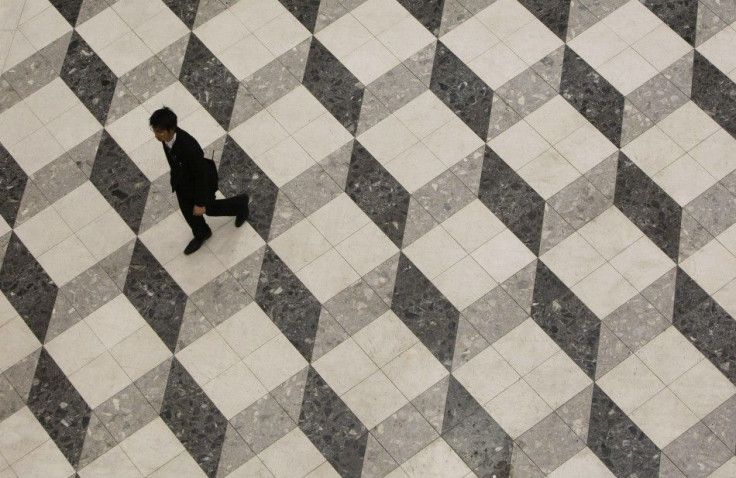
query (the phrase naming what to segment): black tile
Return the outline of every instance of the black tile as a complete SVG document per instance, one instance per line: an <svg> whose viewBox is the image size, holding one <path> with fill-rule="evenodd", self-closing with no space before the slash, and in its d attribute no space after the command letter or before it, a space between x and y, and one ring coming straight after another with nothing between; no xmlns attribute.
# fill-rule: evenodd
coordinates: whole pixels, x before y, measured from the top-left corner
<svg viewBox="0 0 736 478"><path fill-rule="evenodd" d="M594 386L587 443L589 447L608 468L618 477L659 477L659 471L661 452L656 446L644 433L598 386Z"/></svg>
<svg viewBox="0 0 736 478"><path fill-rule="evenodd" d="M355 140L346 183L345 191L352 199L392 241L397 247L401 247L409 205L410 195L403 187L359 142Z"/></svg>
<svg viewBox="0 0 736 478"><path fill-rule="evenodd" d="M163 267L148 250L141 241L137 239L130 263L123 291L125 295L171 351L175 352L180 329L188 296L184 292Z"/></svg>
<svg viewBox="0 0 736 478"><path fill-rule="evenodd" d="M90 177L90 180L134 232L138 232L144 212L151 183L106 130L103 131Z"/></svg>
<svg viewBox="0 0 736 478"><path fill-rule="evenodd" d="M321 304L308 289L270 247L266 247L263 262L261 268L256 298L258 304L304 357L307 361L311 361L321 310Z"/></svg>
<svg viewBox="0 0 736 478"><path fill-rule="evenodd" d="M736 84L727 76L711 63L697 51L695 51L692 82L691 98L700 108L711 116L716 122L733 136L736 137Z"/></svg>
<svg viewBox="0 0 736 478"><path fill-rule="evenodd" d="M641 169L621 152L619 157L614 198L614 204L641 230L674 261L678 260L682 211L679 205Z"/></svg>
<svg viewBox="0 0 736 478"><path fill-rule="evenodd" d="M440 27L445 1L443 0L396 0L403 6L424 26L433 34L438 37L440 33Z"/></svg>
<svg viewBox="0 0 736 478"><path fill-rule="evenodd" d="M546 26L561 39L564 41L567 39L567 32L570 13L570 8L571 0L520 0L520 3L523 5L532 13Z"/></svg>
<svg viewBox="0 0 736 478"><path fill-rule="evenodd" d="M87 404L45 349L42 349L27 402L29 408L54 441L62 453L75 468L79 463L91 415L91 410Z"/></svg>
<svg viewBox="0 0 736 478"><path fill-rule="evenodd" d="M695 46L697 21L698 15L698 0L641 0L644 5L648 8L680 36L691 45Z"/></svg>
<svg viewBox="0 0 736 478"><path fill-rule="evenodd" d="M59 12L72 26L76 25L84 0L50 0L50 2Z"/></svg>
<svg viewBox="0 0 736 478"><path fill-rule="evenodd" d="M112 71L88 44L84 40L77 31L74 31L63 63L60 77L64 80L69 87L100 123L104 125L112 102L118 79Z"/></svg>
<svg viewBox="0 0 736 478"><path fill-rule="evenodd" d="M0 289L40 342L44 342L58 294L58 288L32 254L13 231L10 238L0 272Z"/></svg>
<svg viewBox="0 0 736 478"><path fill-rule="evenodd" d="M545 203L544 199L530 186L490 148L486 147L479 191L479 199L522 241L533 253L538 254L541 242Z"/></svg>
<svg viewBox="0 0 736 478"><path fill-rule="evenodd" d="M210 478L216 478L219 463L228 423L224 416L175 357L172 363L160 415L188 452Z"/></svg>
<svg viewBox="0 0 736 478"><path fill-rule="evenodd" d="M196 19L198 10L199 8L200 0L163 0L165 4L169 7L176 16L180 18L185 25L190 29L194 28L194 23Z"/></svg>
<svg viewBox="0 0 736 478"><path fill-rule="evenodd" d="M451 371L459 319L459 312L404 254L400 254L392 301L392 310L446 368Z"/></svg>
<svg viewBox="0 0 736 478"><path fill-rule="evenodd" d="M442 423L442 433L444 434L448 432L468 417L477 413L482 410L481 406L454 376L450 374L445 406L444 417Z"/></svg>
<svg viewBox="0 0 736 478"><path fill-rule="evenodd" d="M219 189L227 198L245 193L249 195L250 201L248 222L258 233L264 241L268 241L276 202L279 190L273 182L234 140L228 134L226 138L218 170L219 176Z"/></svg>
<svg viewBox="0 0 736 478"><path fill-rule="evenodd" d="M683 270L678 268L677 274L673 323L676 328L727 377L736 384L736 335L736 321Z"/></svg>
<svg viewBox="0 0 736 478"><path fill-rule="evenodd" d="M301 411L298 424L300 428L342 477L360 477L362 470L368 439L368 431L361 422L314 369L310 367L305 388Z"/></svg>
<svg viewBox="0 0 736 478"><path fill-rule="evenodd" d="M514 444L513 440L491 416L482 407L478 412L465 419L452 429L442 435L445 440L478 477L509 477L511 472L511 461Z"/></svg>
<svg viewBox="0 0 736 478"><path fill-rule="evenodd" d="M430 90L439 98L471 129L485 142L488 134L493 96L493 90L487 85L461 60L440 42L437 45L430 83Z"/></svg>
<svg viewBox="0 0 736 478"><path fill-rule="evenodd" d="M356 133L359 118L363 99L364 87L354 75L314 37L311 44L304 75L303 84L342 125L352 134Z"/></svg>
<svg viewBox="0 0 736 478"><path fill-rule="evenodd" d="M564 58L560 94L616 146L620 146L624 108L624 96L619 92L612 85L570 48L566 46Z"/></svg>
<svg viewBox="0 0 736 478"><path fill-rule="evenodd" d="M320 7L320 0L279 0L282 5L307 28L310 32L314 33L314 31Z"/></svg>
<svg viewBox="0 0 736 478"><path fill-rule="evenodd" d="M179 80L207 111L226 131L229 127L230 121L239 86L238 80L202 42L196 35L191 34L179 76Z"/></svg>
<svg viewBox="0 0 736 478"><path fill-rule="evenodd" d="M542 261L538 261L531 315L535 321L570 357L588 376L594 379L596 371L600 333L600 321L595 314L586 307Z"/></svg>
<svg viewBox="0 0 736 478"><path fill-rule="evenodd" d="M6 149L0 143L0 213L11 228L14 226L23 196L28 178L25 173Z"/></svg>

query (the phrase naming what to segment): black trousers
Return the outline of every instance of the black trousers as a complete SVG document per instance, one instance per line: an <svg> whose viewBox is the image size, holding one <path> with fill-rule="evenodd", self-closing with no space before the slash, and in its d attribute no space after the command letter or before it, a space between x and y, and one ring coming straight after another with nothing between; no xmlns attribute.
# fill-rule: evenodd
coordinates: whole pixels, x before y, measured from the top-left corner
<svg viewBox="0 0 736 478"><path fill-rule="evenodd" d="M193 209L195 205L194 198L177 190L176 194L181 212L191 229L195 238L202 238L212 231L207 224L203 216L194 216ZM207 216L235 216L241 212L249 200L247 193L235 197L223 199L215 199L214 194L205 206Z"/></svg>

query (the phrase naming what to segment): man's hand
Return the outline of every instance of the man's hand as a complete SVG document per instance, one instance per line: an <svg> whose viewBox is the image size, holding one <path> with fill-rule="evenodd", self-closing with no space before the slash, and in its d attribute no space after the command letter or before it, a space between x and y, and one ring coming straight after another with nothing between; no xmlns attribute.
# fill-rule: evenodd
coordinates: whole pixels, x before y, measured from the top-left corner
<svg viewBox="0 0 736 478"><path fill-rule="evenodd" d="M197 206L195 205L193 209L193 215L196 216L201 216L205 214L206 212L206 207L204 206Z"/></svg>

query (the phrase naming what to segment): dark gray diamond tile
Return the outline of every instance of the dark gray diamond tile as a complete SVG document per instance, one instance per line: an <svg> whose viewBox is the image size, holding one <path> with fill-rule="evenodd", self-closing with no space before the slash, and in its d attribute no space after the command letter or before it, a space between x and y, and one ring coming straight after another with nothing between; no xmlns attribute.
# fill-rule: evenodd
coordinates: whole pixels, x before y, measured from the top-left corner
<svg viewBox="0 0 736 478"><path fill-rule="evenodd" d="M552 338L589 377L595 378L600 334L600 320L539 260L537 270L531 316L540 327Z"/></svg>
<svg viewBox="0 0 736 478"><path fill-rule="evenodd" d="M731 381L736 383L736 350L732 345L736 339L736 321L710 296L697 285L682 269L678 268L673 319L673 325Z"/></svg>
<svg viewBox="0 0 736 478"><path fill-rule="evenodd" d="M401 247L408 210L410 195L401 185L357 140L354 145L345 191L352 199L394 243L397 247Z"/></svg>
<svg viewBox="0 0 736 478"><path fill-rule="evenodd" d="M58 288L15 233L11 233L10 239L0 271L0 289L13 307L23 319L40 342L44 343L58 292Z"/></svg>
<svg viewBox="0 0 736 478"><path fill-rule="evenodd" d="M607 467L617 476L657 476L659 470L661 452L656 446L636 425L598 386L594 385L592 404L590 414L590 422L587 443L590 448Z"/></svg>
<svg viewBox="0 0 736 478"><path fill-rule="evenodd" d="M237 143L228 135L225 143L219 168L219 180L220 191L227 197L235 196L246 192L250 198L249 215L248 222L264 240L268 240L278 193L278 188Z"/></svg>
<svg viewBox="0 0 736 478"><path fill-rule="evenodd" d="M356 134L357 127L360 114L364 88L354 75L315 38L312 42L303 81L304 85L349 132Z"/></svg>
<svg viewBox="0 0 736 478"><path fill-rule="evenodd" d="M614 203L623 213L674 261L678 259L680 233L681 210L680 206L646 174L621 152L619 156Z"/></svg>
<svg viewBox="0 0 736 478"><path fill-rule="evenodd" d="M398 267L391 309L422 342L427 348L448 370L452 370L452 364L459 319L459 312L405 255L401 254Z"/></svg>
<svg viewBox="0 0 736 478"><path fill-rule="evenodd" d="M76 25L84 0L52 0L51 3L59 12L72 26Z"/></svg>
<svg viewBox="0 0 736 478"><path fill-rule="evenodd" d="M479 198L533 253L538 253L540 247L545 203L541 196L533 189L490 148L486 148L483 170L480 186Z"/></svg>
<svg viewBox="0 0 736 478"><path fill-rule="evenodd" d="M511 469L511 457L513 449L513 441L500 426L483 408L479 411L465 419L447 432L443 432L442 437L465 462L477 476L509 476Z"/></svg>
<svg viewBox="0 0 736 478"><path fill-rule="evenodd" d="M320 0L279 0L283 6L307 28L310 32L314 33L317 19L320 7Z"/></svg>
<svg viewBox="0 0 736 478"><path fill-rule="evenodd" d="M707 113L722 127L732 135L736 137L736 85L730 79L696 50L694 57L691 98L701 109Z"/></svg>
<svg viewBox="0 0 736 478"><path fill-rule="evenodd" d="M42 349L28 398L27 405L41 424L49 434L67 460L74 466L78 466L81 455L91 414L91 410L84 400L45 349Z"/></svg>
<svg viewBox="0 0 736 478"><path fill-rule="evenodd" d="M151 183L108 132L104 130L99 146L90 177L90 180L134 232L138 231L141 223Z"/></svg>
<svg viewBox="0 0 736 478"><path fill-rule="evenodd" d="M219 124L222 128L227 129L229 125L237 92L240 84L235 77L204 44L196 35L191 35L179 76L179 80Z"/></svg>
<svg viewBox="0 0 736 478"><path fill-rule="evenodd" d="M116 76L79 34L75 31L72 36L60 75L69 87L101 124L105 124L115 91L114 87L118 80Z"/></svg>
<svg viewBox="0 0 736 478"><path fill-rule="evenodd" d="M610 140L614 145L620 145L624 103L624 97L594 69L572 50L568 47L565 52L560 94Z"/></svg>
<svg viewBox="0 0 736 478"><path fill-rule="evenodd" d="M520 3L526 7L530 11L546 26L562 40L566 41L569 20L571 0L522 0Z"/></svg>
<svg viewBox="0 0 736 478"><path fill-rule="evenodd" d="M493 95L492 89L487 85L464 63L444 45L440 42L437 46L431 78L430 89L440 99L472 130L484 141L487 139Z"/></svg>
<svg viewBox="0 0 736 478"><path fill-rule="evenodd" d="M444 417L442 423L442 435L445 436L452 430L459 425L463 423L466 419L483 411L482 407L470 394L454 376L450 376L445 402L444 411Z"/></svg>
<svg viewBox="0 0 736 478"><path fill-rule="evenodd" d="M255 299L258 304L304 357L311 361L321 310L321 304L308 289L276 254L271 248L267 246L261 270L257 294Z"/></svg>
<svg viewBox="0 0 736 478"><path fill-rule="evenodd" d="M170 371L160 415L188 452L210 478L215 478L228 424L227 420L181 364L174 358Z"/></svg>
<svg viewBox="0 0 736 478"><path fill-rule="evenodd" d="M344 477L360 477L368 441L368 431L360 421L314 369L310 367L305 388L302 408L298 423L299 427L325 457L340 475Z"/></svg>
<svg viewBox="0 0 736 478"><path fill-rule="evenodd" d="M687 42L694 46L695 44L697 19L699 2L695 0L642 0L642 3L646 6L656 15Z"/></svg>
<svg viewBox="0 0 736 478"><path fill-rule="evenodd" d="M16 162L9 152L0 144L0 214L11 228L15 224L28 179L28 177Z"/></svg>
<svg viewBox="0 0 736 478"><path fill-rule="evenodd" d="M182 21L189 29L193 29L200 1L201 0L164 0L164 2Z"/></svg>
<svg viewBox="0 0 736 478"><path fill-rule="evenodd" d="M179 286L142 243L137 239L131 260L129 270L123 290L126 296L171 351L175 351L187 297Z"/></svg>
<svg viewBox="0 0 736 478"><path fill-rule="evenodd" d="M434 35L438 37L445 0L397 0L402 5L421 23Z"/></svg>

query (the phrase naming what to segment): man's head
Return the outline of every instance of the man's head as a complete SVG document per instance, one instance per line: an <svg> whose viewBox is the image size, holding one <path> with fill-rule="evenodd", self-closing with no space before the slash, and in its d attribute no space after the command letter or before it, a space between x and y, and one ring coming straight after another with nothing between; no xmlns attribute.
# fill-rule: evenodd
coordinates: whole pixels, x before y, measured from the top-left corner
<svg viewBox="0 0 736 478"><path fill-rule="evenodd" d="M172 110L165 106L160 109L156 110L151 116L149 120L150 127L153 132L156 139L162 142L171 141L175 133L177 126L177 116Z"/></svg>

